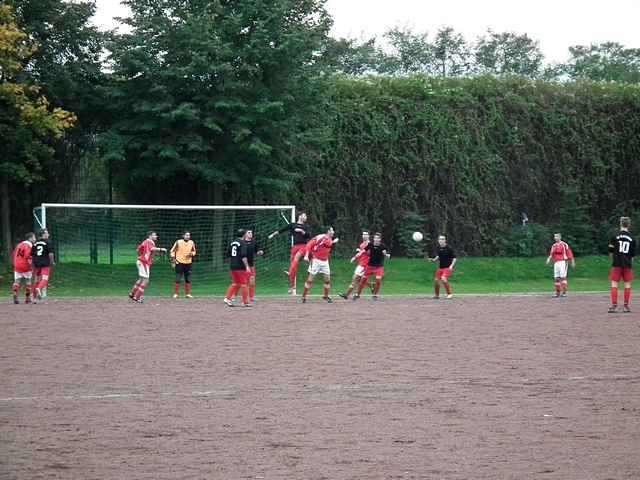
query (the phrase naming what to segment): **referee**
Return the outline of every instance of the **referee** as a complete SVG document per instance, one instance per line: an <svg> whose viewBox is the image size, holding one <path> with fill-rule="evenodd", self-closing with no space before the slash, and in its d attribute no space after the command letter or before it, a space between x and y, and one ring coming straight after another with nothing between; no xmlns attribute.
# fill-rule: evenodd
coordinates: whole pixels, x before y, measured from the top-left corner
<svg viewBox="0 0 640 480"><path fill-rule="evenodd" d="M176 275L175 282L175 291L172 298L179 298L181 278L184 278L185 298L193 298L191 292L191 281L192 265L193 259L196 255L196 248L194 243L191 239L191 233L187 231L183 233L183 238L176 241L170 251L171 262L174 266Z"/></svg>

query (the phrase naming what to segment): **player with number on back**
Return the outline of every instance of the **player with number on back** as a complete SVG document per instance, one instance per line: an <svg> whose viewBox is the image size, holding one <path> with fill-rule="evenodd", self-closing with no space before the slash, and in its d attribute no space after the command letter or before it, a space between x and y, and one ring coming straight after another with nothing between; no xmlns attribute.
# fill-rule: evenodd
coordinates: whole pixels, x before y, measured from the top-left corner
<svg viewBox="0 0 640 480"><path fill-rule="evenodd" d="M369 237L370 235L368 231L362 231L362 240L357 249L356 250L356 254L351 258L350 262L358 261L358 264L355 270L350 284L346 292L337 294L342 298L348 299L350 294L352 293L354 289L358 288L360 281L364 275L369 262L369 251L365 250L370 241Z"/></svg>
<svg viewBox="0 0 640 480"><path fill-rule="evenodd" d="M635 254L635 241L631 236L629 231L631 224L631 219L628 217L620 217L620 230L616 236L611 239L608 246L612 262L612 266L610 275L611 285L611 305L608 311L610 313L617 313L618 295L618 282L623 279L624 285L624 292L623 297L624 301L623 312L630 313L631 287L633 276L632 261Z"/></svg>
<svg viewBox="0 0 640 480"><path fill-rule="evenodd" d="M572 251L568 244L563 241L560 233L556 233L554 236L554 243L551 248L546 263L548 266L553 259L554 265L555 297L565 297L567 292L568 284L567 278L568 274L568 262L571 261L572 268L575 270L575 259Z"/></svg>
<svg viewBox="0 0 640 480"><path fill-rule="evenodd" d="M369 253L369 261L367 267L359 285L357 294L353 296L353 300L357 300L360 296L371 274L375 276L375 284L372 297L373 300L377 300L384 274L384 260L390 258L390 254L387 252L387 248L382 242L381 233L375 233L373 237L373 242L368 244L365 248L365 251Z"/></svg>
<svg viewBox="0 0 640 480"><path fill-rule="evenodd" d="M32 250L32 258L34 282L32 290L33 302L36 303L46 297L46 292L51 272L51 266L55 264L53 243L51 243L49 233L47 229L40 230L40 238L34 244Z"/></svg>
<svg viewBox="0 0 640 480"><path fill-rule="evenodd" d="M170 251L171 262L174 268L176 276L175 279L175 288L173 298L179 298L181 280L184 278L185 298L192 298L191 289L191 278L193 259L197 253L195 244L191 238L191 233L187 231L183 233L183 238L176 241Z"/></svg>
<svg viewBox="0 0 640 480"><path fill-rule="evenodd" d="M13 299L14 304L19 304L19 295L21 280L25 280L25 303L31 303L31 297L32 263L32 258L33 244L35 241L35 234L31 232L26 234L25 239L17 245L12 254L14 274L14 282L12 287Z"/></svg>
<svg viewBox="0 0 640 480"><path fill-rule="evenodd" d="M150 281L150 272L153 261L153 257L155 253L166 253L168 249L164 248L156 247L156 243L158 236L156 232L151 231L147 233L147 237L137 248L138 257L136 263L139 277L129 294L129 298L138 303L143 303L144 292Z"/></svg>
<svg viewBox="0 0 640 480"><path fill-rule="evenodd" d="M267 238L271 239L283 232L289 231L293 240L293 244L291 248L290 264L289 268L286 272L289 278L289 283L290 287L288 293L296 296L296 285L297 271L300 260L304 257L307 244L311 237L310 227L307 224L307 214L303 212L298 215L298 219L296 223L291 223L276 231L270 234Z"/></svg>
<svg viewBox="0 0 640 480"><path fill-rule="evenodd" d="M435 299L439 299L441 284L444 285L447 299L452 299L452 290L449 282L449 278L452 274L457 259L454 251L447 243L446 236L440 235L438 238L438 246L436 250L436 254L434 258L428 259L433 262L439 261L439 267L436 271L434 282Z"/></svg>
<svg viewBox="0 0 640 480"><path fill-rule="evenodd" d="M324 288L323 299L328 303L333 303L329 295L331 286L331 275L329 261L330 254L333 247L340 239L334 237L335 233L333 227L329 227L324 234L319 235L310 240L306 247L305 260L309 261L311 259L310 265L308 271L309 275L305 284L302 296L302 303L306 303L306 298L309 291L312 287L313 281L316 275L321 272L324 276Z"/></svg>
<svg viewBox="0 0 640 480"><path fill-rule="evenodd" d="M238 229L238 237L231 242L228 249L228 255L230 258L230 274L232 282L228 289L223 302L230 307L234 307L233 299L241 289L242 303L244 307L250 307L248 289L248 282L251 271L248 261L247 248L247 242L251 240L251 235L247 235L252 232L242 229Z"/></svg>

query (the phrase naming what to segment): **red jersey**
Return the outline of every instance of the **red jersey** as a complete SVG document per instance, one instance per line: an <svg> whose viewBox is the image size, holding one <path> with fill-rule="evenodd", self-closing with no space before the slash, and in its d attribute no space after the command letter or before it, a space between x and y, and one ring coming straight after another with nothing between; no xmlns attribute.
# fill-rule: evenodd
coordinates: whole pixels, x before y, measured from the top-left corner
<svg viewBox="0 0 640 480"><path fill-rule="evenodd" d="M325 234L321 234L313 238L307 245L307 250L308 254L314 258L325 261L329 259L333 243L333 241L330 237Z"/></svg>
<svg viewBox="0 0 640 480"><path fill-rule="evenodd" d="M359 251L356 257L359 265L363 267L367 267L369 262L370 256L370 252L369 250L365 250L369 242L364 242L364 241L359 245L358 249Z"/></svg>
<svg viewBox="0 0 640 480"><path fill-rule="evenodd" d="M32 270L32 250L33 246L32 243L26 240L18 244L15 249L12 256L13 262L14 271L19 273L23 273L28 272Z"/></svg>
<svg viewBox="0 0 640 480"><path fill-rule="evenodd" d="M564 240L553 244L550 251L550 255L554 262L561 261L569 260L574 258L572 251L568 244Z"/></svg>
<svg viewBox="0 0 640 480"><path fill-rule="evenodd" d="M137 251L139 255L138 260L142 263L147 266L151 266L153 262L153 250L155 247L155 242L148 238L138 246Z"/></svg>

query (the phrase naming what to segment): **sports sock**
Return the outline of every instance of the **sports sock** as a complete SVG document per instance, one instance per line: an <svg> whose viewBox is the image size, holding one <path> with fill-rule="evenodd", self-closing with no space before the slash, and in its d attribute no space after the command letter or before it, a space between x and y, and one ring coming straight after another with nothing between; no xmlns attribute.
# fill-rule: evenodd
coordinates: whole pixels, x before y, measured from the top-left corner
<svg viewBox="0 0 640 480"><path fill-rule="evenodd" d="M374 290L373 291L373 295L378 295L379 291L381 287L381 283L382 283L381 279L376 279L375 284Z"/></svg>
<svg viewBox="0 0 640 480"><path fill-rule="evenodd" d="M180 282L175 282L174 294L179 295L180 291Z"/></svg>
<svg viewBox="0 0 640 480"><path fill-rule="evenodd" d="M249 285L249 299L252 301L254 299L256 287L255 283Z"/></svg>
<svg viewBox="0 0 640 480"><path fill-rule="evenodd" d="M297 258L295 258L291 261L289 269L289 279L291 289L296 287L296 283L297 271L299 262Z"/></svg>
<svg viewBox="0 0 640 480"><path fill-rule="evenodd" d="M20 284L19 283L15 283L12 285L12 289L13 295L16 295L16 297L19 293L20 288ZM30 287L27 287L27 292L29 288Z"/></svg>
<svg viewBox="0 0 640 480"><path fill-rule="evenodd" d="M436 282L435 280L434 285L435 296L439 296L440 292L440 284L437 280Z"/></svg>
<svg viewBox="0 0 640 480"><path fill-rule="evenodd" d="M42 290L47 288L48 284L48 280L44 279L43 279L39 282L38 283L38 287L36 288L40 288Z"/></svg>
<svg viewBox="0 0 640 480"><path fill-rule="evenodd" d="M229 286L225 298L228 300L232 300L235 295L235 294L237 291L237 284L233 283Z"/></svg>
<svg viewBox="0 0 640 480"><path fill-rule="evenodd" d="M184 286L186 296L191 294L191 289L192 287L190 282L186 282L186 280Z"/></svg>
<svg viewBox="0 0 640 480"><path fill-rule="evenodd" d="M31 286L27 285L25 288L25 298L26 300L30 300L31 296Z"/></svg>
<svg viewBox="0 0 640 480"><path fill-rule="evenodd" d="M357 295L360 296L365 286L368 282L368 281L367 277L363 277L360 282L358 286Z"/></svg>
<svg viewBox="0 0 640 480"><path fill-rule="evenodd" d="M140 285L141 282L139 280L135 282L130 292L130 296L134 297L135 298L137 290Z"/></svg>
<svg viewBox="0 0 640 480"><path fill-rule="evenodd" d="M567 292L568 287L568 283L567 281L563 281L561 285L562 287L562 292L565 293Z"/></svg>
<svg viewBox="0 0 640 480"><path fill-rule="evenodd" d="M631 288L624 288L623 297L624 295L624 305L628 306L630 304L631 294Z"/></svg>
<svg viewBox="0 0 640 480"><path fill-rule="evenodd" d="M143 297L145 289L145 286L141 284L142 285L139 285L134 294L134 298L139 300L140 299Z"/></svg>
<svg viewBox="0 0 640 480"><path fill-rule="evenodd" d="M611 301L612 305L617 305L618 293L618 287L611 287Z"/></svg>
<svg viewBox="0 0 640 480"><path fill-rule="evenodd" d="M243 304L247 304L248 303L249 293L249 289L247 284L244 284L241 286L242 290L242 300Z"/></svg>
<svg viewBox="0 0 640 480"><path fill-rule="evenodd" d="M558 295L561 291L561 283L559 282L555 282L555 290L557 294L558 292Z"/></svg>
<svg viewBox="0 0 640 480"><path fill-rule="evenodd" d="M452 292L452 290L451 286L448 282L444 284L446 292L449 296Z"/></svg>
<svg viewBox="0 0 640 480"><path fill-rule="evenodd" d="M327 298L329 295L330 290L331 286L330 282L325 282L324 285L324 298Z"/></svg>
<svg viewBox="0 0 640 480"><path fill-rule="evenodd" d="M308 292L311 288L312 287L312 283L310 282L305 282L303 292L302 297L306 297Z"/></svg>

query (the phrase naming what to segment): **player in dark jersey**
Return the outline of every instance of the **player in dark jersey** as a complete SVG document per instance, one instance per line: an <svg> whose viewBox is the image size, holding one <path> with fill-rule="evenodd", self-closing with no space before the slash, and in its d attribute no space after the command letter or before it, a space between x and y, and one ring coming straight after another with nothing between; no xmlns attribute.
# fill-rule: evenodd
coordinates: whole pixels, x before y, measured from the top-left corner
<svg viewBox="0 0 640 480"><path fill-rule="evenodd" d="M223 302L230 307L234 306L233 299L236 294L241 290L243 306L248 307L252 306L248 302L248 281L251 270L248 263L247 252L247 246L246 242L251 239L247 235L247 231L240 229L238 232L238 237L230 243L228 250L228 255L230 258L230 274L232 281Z"/></svg>
<svg viewBox="0 0 640 480"><path fill-rule="evenodd" d="M446 298L448 299L452 298L452 290L448 279L452 275L455 264L457 260L454 250L447 244L446 236L442 235L438 237L438 246L436 250L434 258L429 258L430 261L434 262L439 261L439 267L436 271L434 282L435 299L439 299L441 283L444 287L446 292Z"/></svg>
<svg viewBox="0 0 640 480"><path fill-rule="evenodd" d="M55 265L54 250L52 242L49 239L50 237L47 229L42 229L39 233L39 238L34 244L32 248L32 260L34 279L32 294L34 304L46 297L46 290L49 282L51 266Z"/></svg>
<svg viewBox="0 0 640 480"><path fill-rule="evenodd" d="M311 232L307 222L307 214L303 212L298 215L298 222L289 224L278 230L270 234L267 238L271 239L283 232L287 231L291 234L293 242L291 249L290 264L288 271L284 272L289 276L289 283L290 287L288 293L296 296L296 285L297 271L300 260L305 256L306 245L311 240Z"/></svg>
<svg viewBox="0 0 640 480"><path fill-rule="evenodd" d="M367 284L368 280L371 275L375 275L375 285L373 290L372 299L377 301L384 274L384 260L390 258L390 254L387 252L387 248L382 242L382 238L380 233L375 233L373 237L373 241L367 244L364 250L369 254L369 259L367 267L358 287L357 294L353 296L353 300L357 300L360 296L362 291Z"/></svg>
<svg viewBox="0 0 640 480"><path fill-rule="evenodd" d="M624 280L624 299L623 312L630 313L631 286L633 278L632 260L635 255L635 250L636 242L631 236L629 230L631 225L631 221L629 217L620 217L620 232L610 240L608 247L612 265L610 276L611 284L611 305L608 310L609 313L617 313L618 293L618 281Z"/></svg>
<svg viewBox="0 0 640 480"><path fill-rule="evenodd" d="M258 245L253 234L253 230L247 230L245 237L248 237L248 240L242 240L245 244L248 264L251 270L248 278L249 300L250 304L255 304L256 276L256 272L255 261L256 257L261 256L265 253L263 251Z"/></svg>

